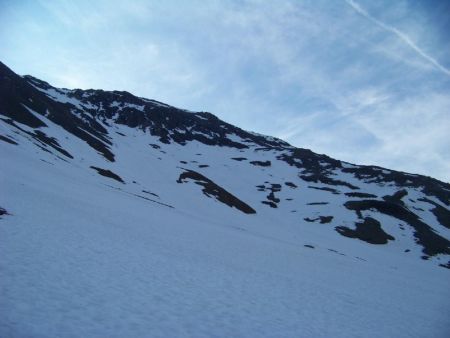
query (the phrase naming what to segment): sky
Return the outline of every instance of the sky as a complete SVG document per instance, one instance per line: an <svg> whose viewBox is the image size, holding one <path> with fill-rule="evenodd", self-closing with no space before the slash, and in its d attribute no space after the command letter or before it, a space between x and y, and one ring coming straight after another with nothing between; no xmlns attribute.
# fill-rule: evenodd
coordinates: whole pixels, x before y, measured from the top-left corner
<svg viewBox="0 0 450 338"><path fill-rule="evenodd" d="M20 75L30 74L58 87L88 89L125 90L142 97L150 98L193 111L208 111L226 121L244 129L281 138L295 146L305 148L353 163L376 165L402 171L427 175L450 183L450 0L415 1L331 0L216 1L202 0L169 1L61 0L0 0L0 60Z"/></svg>

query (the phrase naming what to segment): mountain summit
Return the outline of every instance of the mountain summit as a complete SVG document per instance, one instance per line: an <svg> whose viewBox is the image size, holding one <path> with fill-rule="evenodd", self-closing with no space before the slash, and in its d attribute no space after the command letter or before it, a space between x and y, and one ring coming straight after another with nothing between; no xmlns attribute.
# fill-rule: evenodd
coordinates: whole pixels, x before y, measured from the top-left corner
<svg viewBox="0 0 450 338"><path fill-rule="evenodd" d="M0 336L261 336L327 336L367 335L392 336L399 332L431 334L449 329L445 316L450 307L446 299L450 264L450 185L432 178L378 167L351 164L293 146L279 139L246 131L220 120L211 113L186 111L154 100L137 97L127 92L57 88L32 76L19 76L0 62L0 133L1 175L0 223L2 255L0 259L0 312L8 315L0 319ZM326 333L321 325L328 315L332 316ZM385 327L370 325L371 321L390 321Z"/></svg>

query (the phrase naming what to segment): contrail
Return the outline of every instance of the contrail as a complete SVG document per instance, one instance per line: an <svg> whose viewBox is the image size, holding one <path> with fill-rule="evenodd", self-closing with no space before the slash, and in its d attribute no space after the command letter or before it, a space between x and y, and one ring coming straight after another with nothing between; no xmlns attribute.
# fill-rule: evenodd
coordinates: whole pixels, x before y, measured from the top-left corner
<svg viewBox="0 0 450 338"><path fill-rule="evenodd" d="M442 71L446 75L450 76L450 70L442 65L432 57L426 53L413 42L406 34L391 26L377 19L372 16L358 4L352 0L345 0L345 2L361 15L371 21L378 26L394 34L404 42L421 56L436 67L438 70Z"/></svg>

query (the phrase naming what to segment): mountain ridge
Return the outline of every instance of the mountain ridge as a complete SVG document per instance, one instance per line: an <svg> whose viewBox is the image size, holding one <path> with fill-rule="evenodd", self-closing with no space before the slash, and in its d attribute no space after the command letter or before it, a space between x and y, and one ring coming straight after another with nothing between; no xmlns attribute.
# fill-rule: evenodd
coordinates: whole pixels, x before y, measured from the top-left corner
<svg viewBox="0 0 450 338"><path fill-rule="evenodd" d="M416 203L425 203L439 225L449 229L450 185L427 176L405 173L374 166L360 166L334 159L326 155L317 154L308 149L296 148L279 139L246 131L222 121L212 114L205 112L189 112L157 101L138 97L123 91L84 90L55 88L46 82L28 75L21 77L2 64L0 68L1 81L0 102L2 121L12 128L30 136L41 150L55 154L67 162L82 156L64 148L60 139L46 134L49 122L54 123L88 145L110 163L116 162L114 147L118 146L115 136L126 137L124 133L113 129L119 126L139 130L146 135L152 136L156 141L148 144L155 151L166 153L161 147L176 144L182 147L196 142L220 152L224 147L240 153L262 154L264 158L232 157L232 162L246 163L257 170L270 172L275 164L283 164L295 170L293 178L282 183L265 181L257 184L256 191L269 193L260 203L271 209L278 209L284 202L277 195L285 184L293 190L299 185L290 181L300 180L308 191L319 191L346 197L340 207L354 212L357 218L354 222L355 229L335 223L334 230L343 236L356 238L371 243L379 243L378 239L367 238L364 228L370 228L372 237L381 236L393 241L391 234L383 235L382 225L370 211L389 216L407 224L413 229L415 241L423 247L423 260L438 255L450 255L450 242L426 222L422 221L420 210L426 211L423 206L417 208ZM194 167L176 167L181 171L176 181L180 184L190 178L195 184L204 186L204 195L247 213L259 213L252 206L200 171L211 166L209 162ZM126 185L126 179L111 169L90 165L102 176L110 177ZM318 215L316 210L316 216L304 215L303 220L314 223L316 219L334 219L333 215ZM371 186L390 187L393 193L373 194ZM6 135L2 135L2 140L10 144L17 142ZM419 192L423 194L415 199L407 196ZM180 164L189 164L180 158ZM318 205L312 200L309 205ZM269 173L267 177L273 177L274 173ZM23 125L31 129L25 130Z"/></svg>

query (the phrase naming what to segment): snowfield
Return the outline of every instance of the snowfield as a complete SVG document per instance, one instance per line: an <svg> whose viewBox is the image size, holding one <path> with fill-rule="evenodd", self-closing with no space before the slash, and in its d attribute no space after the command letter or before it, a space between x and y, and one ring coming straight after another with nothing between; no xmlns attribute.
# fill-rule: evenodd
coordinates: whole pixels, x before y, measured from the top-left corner
<svg viewBox="0 0 450 338"><path fill-rule="evenodd" d="M35 78L19 77L0 63L0 277L0 337L334 337L450 337L449 205L447 184L427 177L344 163L303 149L295 148L278 139L244 131L219 120L211 114L187 112L153 100L135 98L130 93L57 89Z"/></svg>
<svg viewBox="0 0 450 338"><path fill-rule="evenodd" d="M188 200L180 196L179 205L174 209L126 193L124 185L107 178L101 178L93 171L56 159L50 154L33 152L31 144L23 143L23 148L1 144L1 179L2 191L0 203L9 213L0 219L0 337L230 337L445 337L449 334L450 294L448 270L432 266L425 261L413 260L349 239L339 249L340 254L329 250L337 247L333 239L300 227L294 229L283 221L251 215L241 215L235 210L211 201L209 214L196 208L194 195ZM153 173L167 174L154 163L144 166ZM159 187L165 191L169 195L170 187ZM149 178L148 186L157 183ZM364 260L356 258L364 252Z"/></svg>

